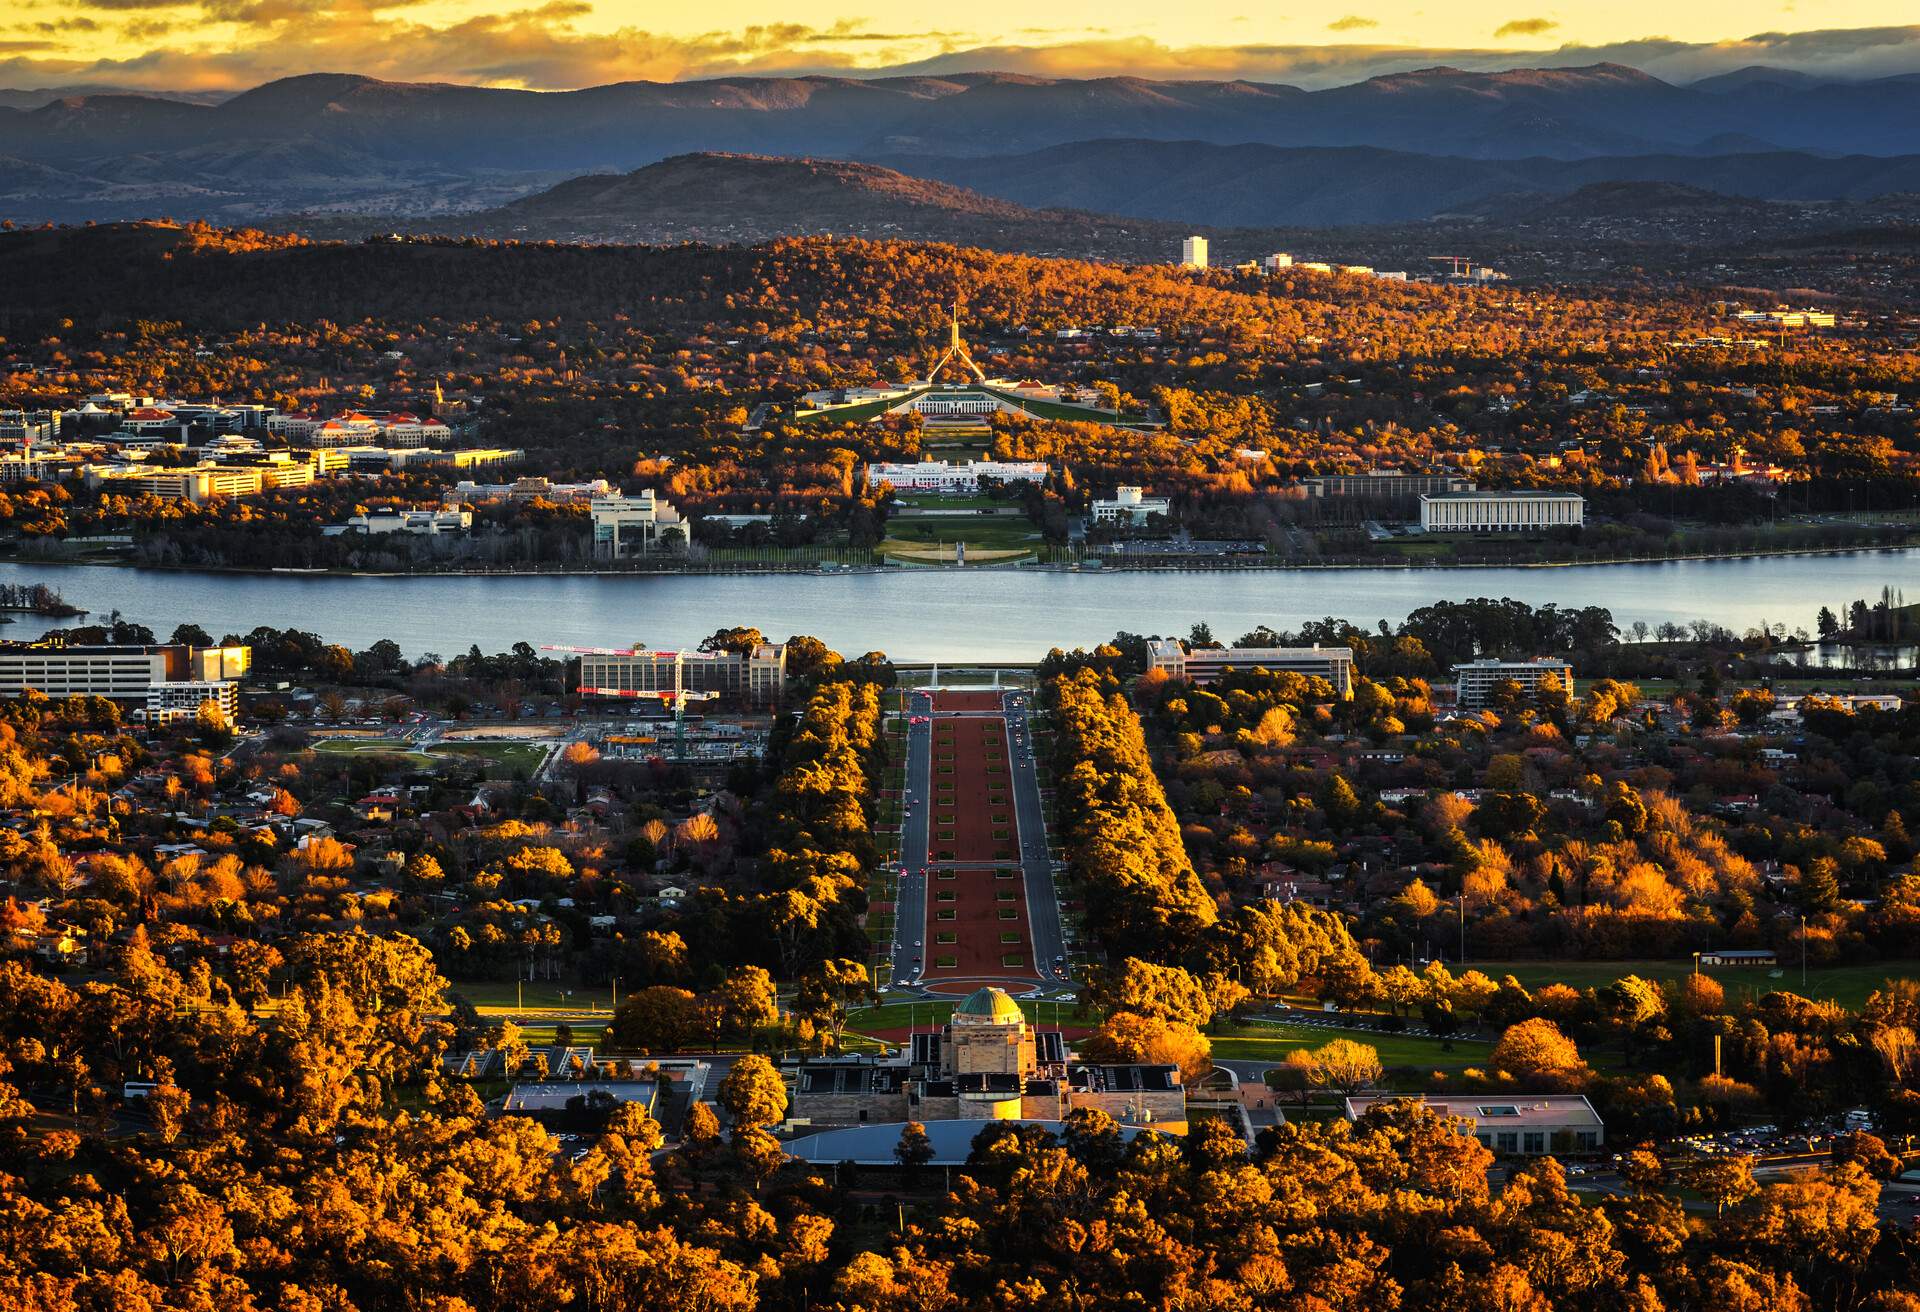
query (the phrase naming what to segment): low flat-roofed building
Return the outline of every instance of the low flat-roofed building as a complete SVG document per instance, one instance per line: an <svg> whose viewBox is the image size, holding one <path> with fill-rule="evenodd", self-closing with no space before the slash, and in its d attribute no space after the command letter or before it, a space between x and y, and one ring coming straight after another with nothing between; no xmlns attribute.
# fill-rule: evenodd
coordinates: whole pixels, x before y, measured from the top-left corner
<svg viewBox="0 0 1920 1312"><path fill-rule="evenodd" d="M1605 1124L1584 1094L1491 1095L1419 1095L1408 1099L1461 1121L1462 1129L1497 1154L1528 1156L1598 1151L1605 1143ZM1357 1120L1373 1108L1402 1100L1392 1095L1347 1098L1345 1105L1347 1117Z"/></svg>
<svg viewBox="0 0 1920 1312"><path fill-rule="evenodd" d="M1523 692L1532 693L1544 688L1558 687L1571 697L1574 691L1571 664L1563 659L1541 657L1524 660L1483 659L1455 665L1452 670L1456 681L1456 704L1463 709L1478 709L1488 705L1494 690L1500 683L1510 681L1519 685Z"/></svg>
<svg viewBox="0 0 1920 1312"><path fill-rule="evenodd" d="M1584 523L1584 497L1576 493L1524 490L1429 493L1420 496L1420 524L1424 531L1442 533L1525 532L1560 527L1581 527Z"/></svg>
<svg viewBox="0 0 1920 1312"><path fill-rule="evenodd" d="M1326 679L1343 699L1353 696L1353 652L1346 646L1285 648L1188 648L1180 639L1167 638L1148 642L1148 668L1166 671L1171 676L1203 685L1213 683L1229 671L1262 668L1273 671L1289 671Z"/></svg>
<svg viewBox="0 0 1920 1312"><path fill-rule="evenodd" d="M1777 965L1777 953L1772 949L1718 949L1700 952L1697 959L1700 965L1712 967L1771 967Z"/></svg>
<svg viewBox="0 0 1920 1312"><path fill-rule="evenodd" d="M570 1109L574 1099L590 1102L597 1095L616 1104L637 1103L651 1114L659 1096L660 1084L656 1079L632 1079L628 1080L565 1080L516 1083L503 1098L502 1111L507 1113L533 1114L564 1112Z"/></svg>

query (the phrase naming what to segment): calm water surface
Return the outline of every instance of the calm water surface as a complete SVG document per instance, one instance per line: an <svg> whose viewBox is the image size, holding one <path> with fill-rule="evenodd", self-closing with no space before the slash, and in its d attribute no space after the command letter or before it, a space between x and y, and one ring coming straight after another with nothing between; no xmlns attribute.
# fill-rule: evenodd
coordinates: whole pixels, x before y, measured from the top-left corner
<svg viewBox="0 0 1920 1312"><path fill-rule="evenodd" d="M1082 573L928 570L876 574L628 577L355 577L203 574L110 567L0 564L0 583L45 582L98 617L116 609L164 636L179 622L197 622L216 637L264 624L305 629L356 649L390 637L410 654L505 650L514 643L689 646L723 625L753 624L775 638L809 632L849 655L876 649L905 660L1033 660L1053 646L1091 645L1117 632L1179 633L1204 620L1226 641L1262 623L1284 629L1331 614L1369 627L1382 618L1394 623L1431 601L1505 596L1533 604L1609 606L1620 625L1708 619L1738 630L1766 621L1812 629L1818 608L1876 596L1888 584L1920 597L1920 550L1724 561L1531 569ZM0 630L8 638L34 637L51 623L25 615Z"/></svg>

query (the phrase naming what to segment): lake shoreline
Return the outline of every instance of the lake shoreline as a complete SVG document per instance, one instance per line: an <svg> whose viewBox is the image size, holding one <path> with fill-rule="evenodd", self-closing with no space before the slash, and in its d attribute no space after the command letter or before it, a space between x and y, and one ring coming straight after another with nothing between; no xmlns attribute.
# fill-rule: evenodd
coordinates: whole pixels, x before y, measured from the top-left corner
<svg viewBox="0 0 1920 1312"><path fill-rule="evenodd" d="M1178 573L1246 574L1365 572L1467 572L1497 570L1548 570L1705 562L1732 562L1804 557L1840 557L1867 554L1896 554L1917 549L1912 541L1893 544L1578 559L1452 562L1260 562L1230 558L1091 564L986 563L961 565L847 564L824 568L819 564L723 563L705 567L631 569L542 567L400 571L230 565L151 564L112 558L68 560L19 557L0 558L0 562L27 568L111 568L162 573L222 575L291 579L571 578L781 577L881 576L937 573L1087 575Z"/></svg>

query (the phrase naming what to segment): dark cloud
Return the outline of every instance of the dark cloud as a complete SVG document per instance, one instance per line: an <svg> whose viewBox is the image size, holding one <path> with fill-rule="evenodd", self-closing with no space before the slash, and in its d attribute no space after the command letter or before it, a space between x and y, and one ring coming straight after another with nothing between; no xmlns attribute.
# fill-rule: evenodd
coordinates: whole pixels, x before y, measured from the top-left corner
<svg viewBox="0 0 1920 1312"><path fill-rule="evenodd" d="M1496 39L1512 36L1539 36L1560 26L1553 20L1541 17L1534 17L1510 20L1500 25L1494 32Z"/></svg>
<svg viewBox="0 0 1920 1312"><path fill-rule="evenodd" d="M1377 20L1357 15L1348 15L1326 25L1329 31L1340 32L1374 28L1379 25Z"/></svg>

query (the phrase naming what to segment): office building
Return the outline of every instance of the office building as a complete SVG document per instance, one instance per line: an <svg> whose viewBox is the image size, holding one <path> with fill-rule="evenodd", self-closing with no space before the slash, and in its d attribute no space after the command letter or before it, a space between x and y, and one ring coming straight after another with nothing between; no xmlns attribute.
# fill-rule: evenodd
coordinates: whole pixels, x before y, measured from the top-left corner
<svg viewBox="0 0 1920 1312"><path fill-rule="evenodd" d="M650 488L632 495L618 495L593 498L590 502L593 554L599 560L630 559L661 551L685 549L686 525L678 511Z"/></svg>
<svg viewBox="0 0 1920 1312"><path fill-rule="evenodd" d="M1170 514L1170 500L1163 497L1145 497L1143 488L1135 486L1120 486L1113 499L1095 499L1090 506L1090 517L1095 524L1112 524L1124 522L1136 526L1145 525L1154 514L1165 517Z"/></svg>
<svg viewBox="0 0 1920 1312"><path fill-rule="evenodd" d="M1421 1095L1414 1100L1439 1113L1455 1118L1460 1133L1474 1138L1498 1155L1535 1156L1599 1151L1605 1141L1604 1122L1584 1095L1524 1095L1444 1096ZM1346 1115L1357 1120L1373 1108L1397 1101L1396 1096L1366 1096L1346 1099Z"/></svg>
<svg viewBox="0 0 1920 1312"><path fill-rule="evenodd" d="M1570 662L1559 659L1542 657L1515 661L1485 659L1454 665L1453 672L1456 682L1456 704L1463 709L1479 709L1489 704L1494 689L1503 682L1512 681L1528 694L1544 688L1560 688L1570 697L1574 692Z"/></svg>
<svg viewBox="0 0 1920 1312"><path fill-rule="evenodd" d="M1194 235L1183 239L1181 253L1181 266L1188 268L1204 270L1209 267L1208 241L1204 236Z"/></svg>
<svg viewBox="0 0 1920 1312"><path fill-rule="evenodd" d="M902 491L931 491L950 494L964 494L978 491L982 479L1003 482L1044 482L1051 470L1045 462L974 460L955 464L934 460L913 463L875 462L868 466L867 486L876 487L884 483Z"/></svg>
<svg viewBox="0 0 1920 1312"><path fill-rule="evenodd" d="M457 535L469 531L472 523L472 512L462 508L438 509L384 509L352 516L344 524L327 526L322 533L327 536L355 533L374 535L402 534L421 536Z"/></svg>
<svg viewBox="0 0 1920 1312"><path fill-rule="evenodd" d="M152 690L174 684L208 685L239 680L250 670L251 648L246 646L196 648L180 644L68 646L56 639L36 642L0 644L0 696L16 697L31 689L53 698L78 695L99 696L145 708ZM215 697L237 710L237 701L228 702L224 693ZM204 696L193 701L196 709Z"/></svg>
<svg viewBox="0 0 1920 1312"><path fill-rule="evenodd" d="M1474 481L1457 475L1436 473L1415 473L1394 469L1373 469L1363 473L1319 475L1302 478L1301 485L1312 499L1363 499L1412 501L1421 495L1469 492L1475 489Z"/></svg>
<svg viewBox="0 0 1920 1312"><path fill-rule="evenodd" d="M571 685L584 697L616 698L679 690L716 693L752 705L776 705L784 694L786 652L783 644L763 644L746 653L706 653L635 650L606 650L580 653L575 659Z"/></svg>
<svg viewBox="0 0 1920 1312"><path fill-rule="evenodd" d="M1262 268L1269 273L1278 273L1291 268L1293 264L1291 254L1276 252L1264 257L1261 263Z"/></svg>
<svg viewBox="0 0 1920 1312"><path fill-rule="evenodd" d="M1535 532L1558 527L1581 527L1584 522L1584 497L1578 494L1543 491L1480 491L1423 494L1420 498L1420 524L1424 531L1442 533Z"/></svg>
<svg viewBox="0 0 1920 1312"><path fill-rule="evenodd" d="M1345 646L1288 648L1189 648L1178 639L1155 639L1148 643L1148 668L1165 671L1169 676L1202 685L1211 684L1230 671L1264 669L1271 671L1289 671L1328 680L1342 699L1351 699L1353 687L1353 652Z"/></svg>

